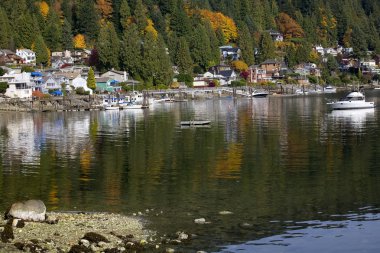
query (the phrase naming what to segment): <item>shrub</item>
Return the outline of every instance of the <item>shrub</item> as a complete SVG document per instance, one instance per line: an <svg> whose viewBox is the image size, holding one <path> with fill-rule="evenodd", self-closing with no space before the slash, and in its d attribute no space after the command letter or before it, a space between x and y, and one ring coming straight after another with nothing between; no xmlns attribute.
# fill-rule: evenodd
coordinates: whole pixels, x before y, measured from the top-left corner
<svg viewBox="0 0 380 253"><path fill-rule="evenodd" d="M6 82L0 82L0 93L4 94L5 93L8 86L8 83Z"/></svg>

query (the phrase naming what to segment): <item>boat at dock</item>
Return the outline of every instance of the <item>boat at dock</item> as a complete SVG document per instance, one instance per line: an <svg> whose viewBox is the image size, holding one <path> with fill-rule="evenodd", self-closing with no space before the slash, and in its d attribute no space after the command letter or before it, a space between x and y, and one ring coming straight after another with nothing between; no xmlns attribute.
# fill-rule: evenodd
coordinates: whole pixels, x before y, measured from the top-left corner
<svg viewBox="0 0 380 253"><path fill-rule="evenodd" d="M361 109L374 108L375 106L374 102L369 102L365 101L365 97L363 93L358 91L352 91L354 92L350 92L347 96L338 101L327 103L333 110L357 109Z"/></svg>
<svg viewBox="0 0 380 253"><path fill-rule="evenodd" d="M181 121L181 126L201 126L208 125L212 122L210 121Z"/></svg>
<svg viewBox="0 0 380 253"><path fill-rule="evenodd" d="M252 95L253 98L264 98L268 96L269 94L268 92L262 91L255 91L257 90L253 91L251 95Z"/></svg>

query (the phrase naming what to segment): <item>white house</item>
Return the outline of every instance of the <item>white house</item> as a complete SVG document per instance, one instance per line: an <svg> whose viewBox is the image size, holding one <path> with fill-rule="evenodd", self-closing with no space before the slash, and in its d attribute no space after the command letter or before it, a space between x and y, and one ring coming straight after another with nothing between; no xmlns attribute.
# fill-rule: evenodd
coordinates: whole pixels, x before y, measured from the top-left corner
<svg viewBox="0 0 380 253"><path fill-rule="evenodd" d="M30 80L30 73L22 72L24 73L19 74L15 74L13 79L8 82L8 87L4 95L11 98L31 98L32 96L32 84Z"/></svg>
<svg viewBox="0 0 380 253"><path fill-rule="evenodd" d="M89 91L92 96L93 92L92 89L91 89L87 87L87 83L86 79L85 79L80 76L78 76L72 80L71 84L74 88L75 89L82 87L85 91Z"/></svg>
<svg viewBox="0 0 380 253"><path fill-rule="evenodd" d="M36 54L32 50L26 49L17 49L16 52L17 55L23 59L23 63L25 64L29 64L34 65L36 64Z"/></svg>
<svg viewBox="0 0 380 253"><path fill-rule="evenodd" d="M124 82L128 80L128 75L126 71L119 71L112 69L102 74L101 77L108 78L112 79L118 82Z"/></svg>

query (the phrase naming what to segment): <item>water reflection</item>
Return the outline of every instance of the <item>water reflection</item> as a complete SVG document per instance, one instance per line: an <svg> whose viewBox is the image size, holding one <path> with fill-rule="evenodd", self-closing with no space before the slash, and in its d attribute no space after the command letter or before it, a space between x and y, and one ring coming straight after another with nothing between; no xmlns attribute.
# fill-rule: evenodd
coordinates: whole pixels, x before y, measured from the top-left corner
<svg viewBox="0 0 380 253"><path fill-rule="evenodd" d="M308 253L331 252L337 253L356 252L375 253L379 251L379 246L376 242L378 241L378 235L380 232L380 215L377 213L353 214L332 217L334 220L323 221L317 220L301 222L295 222L287 227L287 231L283 234L272 236L238 245L233 245L227 246L217 252L224 253L237 252L246 253L250 252L261 253L271 253L275 252L290 253L299 253L310 252ZM339 218L347 218L342 220L336 220Z"/></svg>
<svg viewBox="0 0 380 253"><path fill-rule="evenodd" d="M375 111L374 107L369 109L365 109L347 110L334 110L332 111L328 114L335 124L349 124L353 126L354 128L359 130L363 128L364 124L369 120L373 120L375 116Z"/></svg>
<svg viewBox="0 0 380 253"><path fill-rule="evenodd" d="M4 208L11 202L20 198L42 198L48 205L48 209L121 212L128 214L148 209L163 211L159 216L149 217L151 228L163 233L182 231L199 235L190 245L181 245L192 250L210 250L222 245L282 234L289 225L269 222L275 220L293 220L292 226L299 221L320 219L320 211L327 214L344 213L361 206L380 204L380 169L378 165L380 135L378 125L378 111L366 113L363 119L352 121L352 117L330 116L323 96L278 97L259 100L222 98L158 105L147 110L140 110L52 113L2 113L0 123L0 206ZM181 120L210 120L211 124L206 128L180 128ZM194 226L194 219L202 217L212 222L206 226ZM234 215L222 216L218 213L224 210L232 211ZM355 126L360 121L360 132Z"/></svg>

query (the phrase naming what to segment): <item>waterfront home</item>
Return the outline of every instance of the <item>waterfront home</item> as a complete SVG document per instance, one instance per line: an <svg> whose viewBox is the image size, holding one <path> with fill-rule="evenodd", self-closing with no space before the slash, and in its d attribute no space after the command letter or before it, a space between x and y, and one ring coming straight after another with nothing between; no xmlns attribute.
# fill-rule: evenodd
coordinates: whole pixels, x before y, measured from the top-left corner
<svg viewBox="0 0 380 253"><path fill-rule="evenodd" d="M35 52L29 49L16 49L16 55L17 55L22 58L23 63L26 64L31 65L35 65L36 63L36 56Z"/></svg>
<svg viewBox="0 0 380 253"><path fill-rule="evenodd" d="M128 75L126 71L120 71L112 69L100 75L100 77L104 78L108 78L114 80L118 82L124 82L128 80Z"/></svg>
<svg viewBox="0 0 380 253"><path fill-rule="evenodd" d="M266 82L272 81L272 76L267 74L265 69L261 68L257 65L253 65L248 68L249 73L249 77L248 78L249 82L253 83L257 83Z"/></svg>
<svg viewBox="0 0 380 253"><path fill-rule="evenodd" d="M259 66L260 68L265 70L266 74L272 76L278 76L280 75L280 71L282 66L282 62L279 61L275 59L268 59L263 62L259 64Z"/></svg>
<svg viewBox="0 0 380 253"><path fill-rule="evenodd" d="M30 73L24 72L20 74L14 74L13 79L8 82L8 87L4 95L11 98L31 98L33 89L32 88L32 84L30 81Z"/></svg>
<svg viewBox="0 0 380 253"><path fill-rule="evenodd" d="M43 78L43 82L41 86L42 90L40 90L44 93L49 93L49 91L54 90L61 90L62 86L61 85L56 79L51 76L48 76Z"/></svg>
<svg viewBox="0 0 380 253"><path fill-rule="evenodd" d="M93 94L93 90L87 87L87 83L86 79L85 79L79 75L77 77L72 80L70 85L74 88L74 90L81 87L86 91L88 91L91 95Z"/></svg>
<svg viewBox="0 0 380 253"><path fill-rule="evenodd" d="M106 77L98 77L100 78L95 78L96 82L96 91L99 92L103 93L106 92L114 92L116 91L114 86L111 85L116 82L110 78Z"/></svg>

